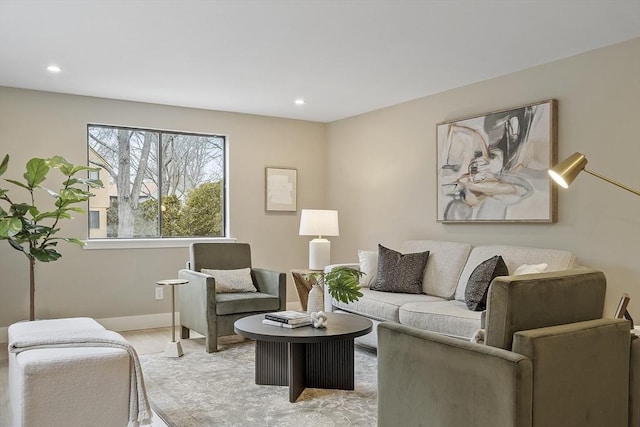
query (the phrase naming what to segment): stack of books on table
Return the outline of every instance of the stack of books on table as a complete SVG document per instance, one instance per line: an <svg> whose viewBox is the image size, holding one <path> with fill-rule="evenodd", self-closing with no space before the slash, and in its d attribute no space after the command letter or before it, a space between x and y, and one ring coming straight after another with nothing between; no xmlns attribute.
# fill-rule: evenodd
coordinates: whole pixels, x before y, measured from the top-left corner
<svg viewBox="0 0 640 427"><path fill-rule="evenodd" d="M304 312L292 311L279 311L281 312L276 312L265 314L265 319L263 320L263 324L279 327L290 328L296 328L311 325L310 315Z"/></svg>

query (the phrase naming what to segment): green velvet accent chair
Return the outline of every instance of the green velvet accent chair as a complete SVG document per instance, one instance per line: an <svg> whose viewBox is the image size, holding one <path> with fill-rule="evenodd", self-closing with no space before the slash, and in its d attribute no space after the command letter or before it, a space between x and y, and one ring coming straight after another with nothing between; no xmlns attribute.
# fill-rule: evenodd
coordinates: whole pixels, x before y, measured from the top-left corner
<svg viewBox="0 0 640 427"><path fill-rule="evenodd" d="M284 310L286 306L286 277L285 273L252 267L250 245L246 243L192 243L190 247L190 258L186 269L179 270L179 278L189 280L189 284L179 286L179 302L181 338L188 339L192 330L206 337L206 352L214 352L218 350L217 342L219 336L234 335L234 322L244 317L256 314ZM245 292L215 293L215 278L200 271L202 269L229 270L251 268L252 281L259 292Z"/></svg>
<svg viewBox="0 0 640 427"><path fill-rule="evenodd" d="M606 284L603 272L587 269L578 269L531 275L498 277L490 285L485 322L485 344L474 343L431 332L393 323L381 323L378 328L378 426L481 427L491 426L512 427L625 427L637 424L638 420L638 362L638 339L631 340L629 322L624 319L602 319Z"/></svg>

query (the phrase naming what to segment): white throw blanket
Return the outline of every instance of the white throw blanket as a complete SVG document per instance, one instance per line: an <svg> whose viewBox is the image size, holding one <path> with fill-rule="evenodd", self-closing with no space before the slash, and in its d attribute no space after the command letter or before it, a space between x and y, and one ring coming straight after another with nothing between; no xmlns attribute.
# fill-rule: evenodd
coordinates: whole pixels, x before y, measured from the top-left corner
<svg viewBox="0 0 640 427"><path fill-rule="evenodd" d="M128 352L131 360L130 367L130 393L129 426L136 426L151 419L152 412L148 402L141 366L135 349L119 334L113 331L96 329L56 331L47 330L20 334L20 337L9 343L9 352L16 353L34 349L80 347L106 347L123 349Z"/></svg>

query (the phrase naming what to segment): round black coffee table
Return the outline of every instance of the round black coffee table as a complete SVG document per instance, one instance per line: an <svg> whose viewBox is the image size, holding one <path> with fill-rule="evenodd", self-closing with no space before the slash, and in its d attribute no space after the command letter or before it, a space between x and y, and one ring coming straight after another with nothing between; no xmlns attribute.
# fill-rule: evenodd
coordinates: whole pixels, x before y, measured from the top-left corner
<svg viewBox="0 0 640 427"><path fill-rule="evenodd" d="M317 329L308 326L290 329L263 324L264 314L253 315L236 321L234 325L235 332L242 336L256 340L255 367L255 383L261 385L289 385L289 401L294 403L306 387L350 390L354 390L354 338L367 334L372 330L372 322L362 317L344 313L327 313L328 319L327 328Z"/></svg>

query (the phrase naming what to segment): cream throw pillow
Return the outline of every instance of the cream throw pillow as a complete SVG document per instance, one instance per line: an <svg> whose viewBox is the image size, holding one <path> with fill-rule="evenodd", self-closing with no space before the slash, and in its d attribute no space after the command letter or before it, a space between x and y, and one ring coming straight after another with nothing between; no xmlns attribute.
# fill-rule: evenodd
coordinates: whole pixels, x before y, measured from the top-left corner
<svg viewBox="0 0 640 427"><path fill-rule="evenodd" d="M252 281L251 277L250 268L227 270L220 270L206 269L202 268L200 272L215 277L215 288L217 293L244 292L256 292L257 290Z"/></svg>
<svg viewBox="0 0 640 427"><path fill-rule="evenodd" d="M533 265L524 264L516 268L516 269L512 275L518 275L531 274L540 273L544 271L545 271L549 264L543 263L539 264Z"/></svg>
<svg viewBox="0 0 640 427"><path fill-rule="evenodd" d="M378 256L378 251L370 251L358 250L359 264L359 268L361 272L365 273L365 275L360 277L359 282L361 287L369 288L370 283L375 283L376 276L377 272Z"/></svg>

